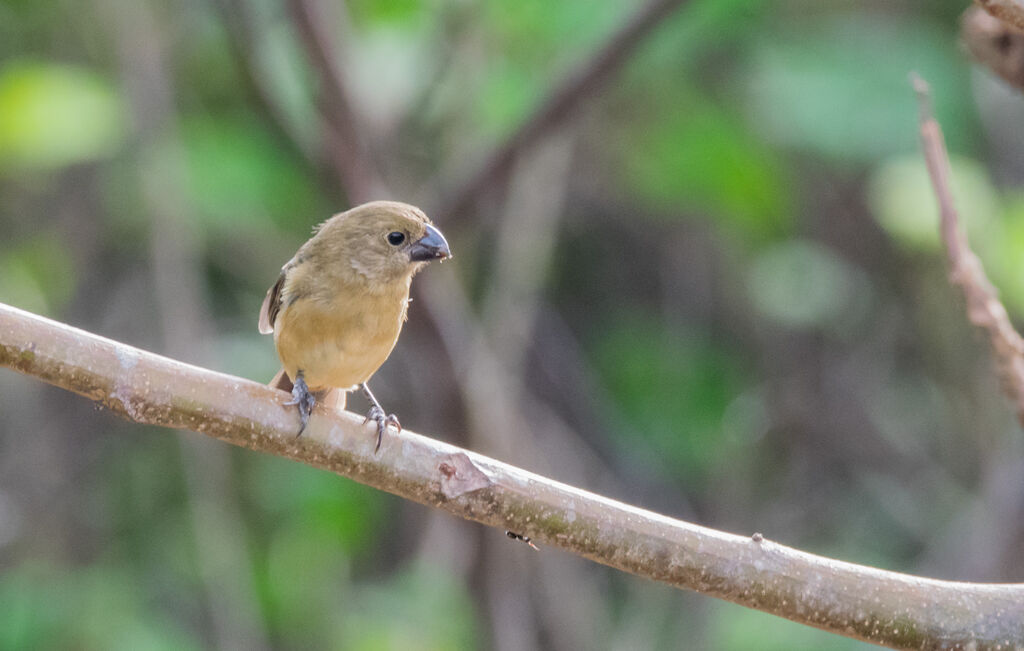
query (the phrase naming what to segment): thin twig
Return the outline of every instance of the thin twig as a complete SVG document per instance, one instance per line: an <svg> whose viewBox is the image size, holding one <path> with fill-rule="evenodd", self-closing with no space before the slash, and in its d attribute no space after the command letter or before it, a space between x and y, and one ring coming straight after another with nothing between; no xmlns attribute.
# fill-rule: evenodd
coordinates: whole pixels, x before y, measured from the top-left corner
<svg viewBox="0 0 1024 651"><path fill-rule="evenodd" d="M925 160L939 207L941 222L940 228L950 267L950 281L962 290L966 300L967 315L970 322L986 331L997 364L1003 390L1014 403L1020 422L1024 425L1024 342L1011 323L1007 312L977 257L970 248L965 234L960 225L952 194L950 165L942 131L931 111L928 84L915 74L911 78L920 106L920 131Z"/></svg>
<svg viewBox="0 0 1024 651"><path fill-rule="evenodd" d="M301 160L322 174L323 162L311 143L299 133L267 79L268 73L260 58L257 45L262 39L249 3L244 0L212 0L213 5L220 15L226 33L228 46L240 72L242 85L262 109L267 118L267 122L280 142L297 153Z"/></svg>
<svg viewBox="0 0 1024 651"><path fill-rule="evenodd" d="M461 222L468 218L467 211L479 195L500 185L510 172L514 160L522 151L536 143L542 137L562 124L589 99L601 90L657 26L687 0L651 0L615 33L581 66L550 91L547 97L529 117L501 144L485 157L477 172L450 193L437 213L444 216L448 223Z"/></svg>
<svg viewBox="0 0 1024 651"><path fill-rule="evenodd" d="M383 188L383 183L375 167L356 114L350 100L335 44L330 36L329 25L324 16L325 8L314 0L289 0L288 5L292 19L313 70L318 76L322 95L318 103L329 127L325 133L330 153L349 201L353 205L373 199Z"/></svg>
<svg viewBox="0 0 1024 651"><path fill-rule="evenodd" d="M760 536L740 537L676 520L574 488L406 430L388 434L379 454L374 454L374 434L359 416L346 412L316 412L302 438L294 436L299 423L294 409L284 405L290 396L258 383L177 362L0 304L0 364L84 396L135 422L199 431L228 443L297 460L471 520L526 536L544 545L555 546L618 569L755 608L843 635L903 649L1004 648L1024 647L1024 584L970 584L919 578L823 558L782 546Z"/></svg>

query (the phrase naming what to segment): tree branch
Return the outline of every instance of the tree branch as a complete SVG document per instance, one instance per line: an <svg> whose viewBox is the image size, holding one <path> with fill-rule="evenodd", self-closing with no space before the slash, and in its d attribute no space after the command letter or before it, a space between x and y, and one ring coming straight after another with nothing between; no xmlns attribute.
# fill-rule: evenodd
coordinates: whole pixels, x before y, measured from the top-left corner
<svg viewBox="0 0 1024 651"><path fill-rule="evenodd" d="M272 130L275 137L287 147L294 150L302 162L310 166L315 172L322 173L324 165L319 152L299 133L268 80L269 75L258 53L262 38L252 14L250 4L244 0L212 0L212 4L220 16L229 49L238 69L241 83L244 89L262 109L266 117L266 123Z"/></svg>
<svg viewBox="0 0 1024 651"><path fill-rule="evenodd" d="M483 524L507 529L618 569L741 604L850 637L904 649L1007 648L1024 646L1024 585L969 584L919 578L822 558L773 543L758 535L744 538L679 521L580 490L408 431L389 433L379 454L374 454L374 435L358 416L347 412L316 412L302 438L294 437L299 423L294 410L283 405L290 396L255 382L184 364L0 304L0 364L80 394L135 422L199 431L231 444L290 458Z"/></svg>
<svg viewBox="0 0 1024 651"><path fill-rule="evenodd" d="M384 185L375 167L347 90L343 71L338 61L338 54L329 33L329 25L324 15L326 8L315 0L288 0L288 6L291 17L312 68L319 79L321 96L318 102L325 121L325 134L330 155L351 206L377 197Z"/></svg>
<svg viewBox="0 0 1024 651"><path fill-rule="evenodd" d="M961 21L961 38L971 56L979 63L987 67L1006 82L1019 90L1024 90L1024 27L1015 27L1016 22L1005 21L977 7L970 7L963 15Z"/></svg>
<svg viewBox="0 0 1024 651"><path fill-rule="evenodd" d="M1024 30L1024 1L1020 0L975 0L976 4L993 16L1018 29Z"/></svg>
<svg viewBox="0 0 1024 651"><path fill-rule="evenodd" d="M605 83L616 73L657 25L687 0L649 0L635 15L580 67L550 91L547 97L508 139L494 149L472 175L443 201L437 214L444 215L447 223L463 221L467 217L466 212L481 193L498 185L507 176L516 157L546 134L563 123L573 112L604 87Z"/></svg>
<svg viewBox="0 0 1024 651"><path fill-rule="evenodd" d="M958 214L954 204L950 182L951 173L948 155L940 126L931 114L928 85L918 76L912 74L912 83L918 96L920 111L920 131L925 160L939 206L942 238L945 244L950 268L950 281L961 289L966 300L967 314L969 321L986 332L998 368L998 372L1004 392L1013 401L1020 422L1024 426L1024 341L1014 328L1005 309L978 258L970 248L965 234L960 227Z"/></svg>

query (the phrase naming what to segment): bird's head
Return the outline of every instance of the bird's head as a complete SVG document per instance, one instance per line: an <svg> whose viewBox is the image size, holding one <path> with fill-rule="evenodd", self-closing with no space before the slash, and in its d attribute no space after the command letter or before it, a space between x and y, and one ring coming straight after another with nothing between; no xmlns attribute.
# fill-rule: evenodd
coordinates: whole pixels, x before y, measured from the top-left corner
<svg viewBox="0 0 1024 651"><path fill-rule="evenodd" d="M343 264L347 262L356 273L375 283L386 283L409 278L428 262L452 257L447 241L421 210L408 204L388 201L374 201L356 207L333 217L320 227L315 238L331 249L330 257Z"/></svg>

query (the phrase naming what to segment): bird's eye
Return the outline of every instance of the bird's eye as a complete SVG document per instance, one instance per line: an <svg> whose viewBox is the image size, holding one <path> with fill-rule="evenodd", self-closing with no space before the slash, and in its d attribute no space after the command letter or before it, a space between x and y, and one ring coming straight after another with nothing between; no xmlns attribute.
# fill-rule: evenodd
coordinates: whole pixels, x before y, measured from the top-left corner
<svg viewBox="0 0 1024 651"><path fill-rule="evenodd" d="M405 241L405 234L401 232L396 231L388 234L387 239L390 245L397 246L401 244Z"/></svg>

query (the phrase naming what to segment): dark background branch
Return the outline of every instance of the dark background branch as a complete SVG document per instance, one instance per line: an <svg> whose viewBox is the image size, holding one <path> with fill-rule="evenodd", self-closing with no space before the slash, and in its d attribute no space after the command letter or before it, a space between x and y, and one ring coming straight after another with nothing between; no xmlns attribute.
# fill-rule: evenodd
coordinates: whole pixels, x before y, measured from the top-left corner
<svg viewBox="0 0 1024 651"><path fill-rule="evenodd" d="M650 35L652 31L675 11L685 4L687 0L650 0L579 67L549 91L546 97L527 119L504 141L484 156L474 172L448 192L436 212L457 225L469 220L473 203L482 193L502 187L517 156L555 129L563 125L568 118L582 110L588 101L600 92Z"/></svg>
<svg viewBox="0 0 1024 651"><path fill-rule="evenodd" d="M1020 422L1024 425L1024 341L1014 328L994 286L988 278L977 255L971 250L955 207L951 184L952 173L941 128L931 113L929 90L925 81L914 75L913 81L920 103L920 129L925 158L939 207L941 222L941 231L949 263L951 282L960 288L966 300L967 315L971 323L983 330L987 335L1004 390L1014 405Z"/></svg>

